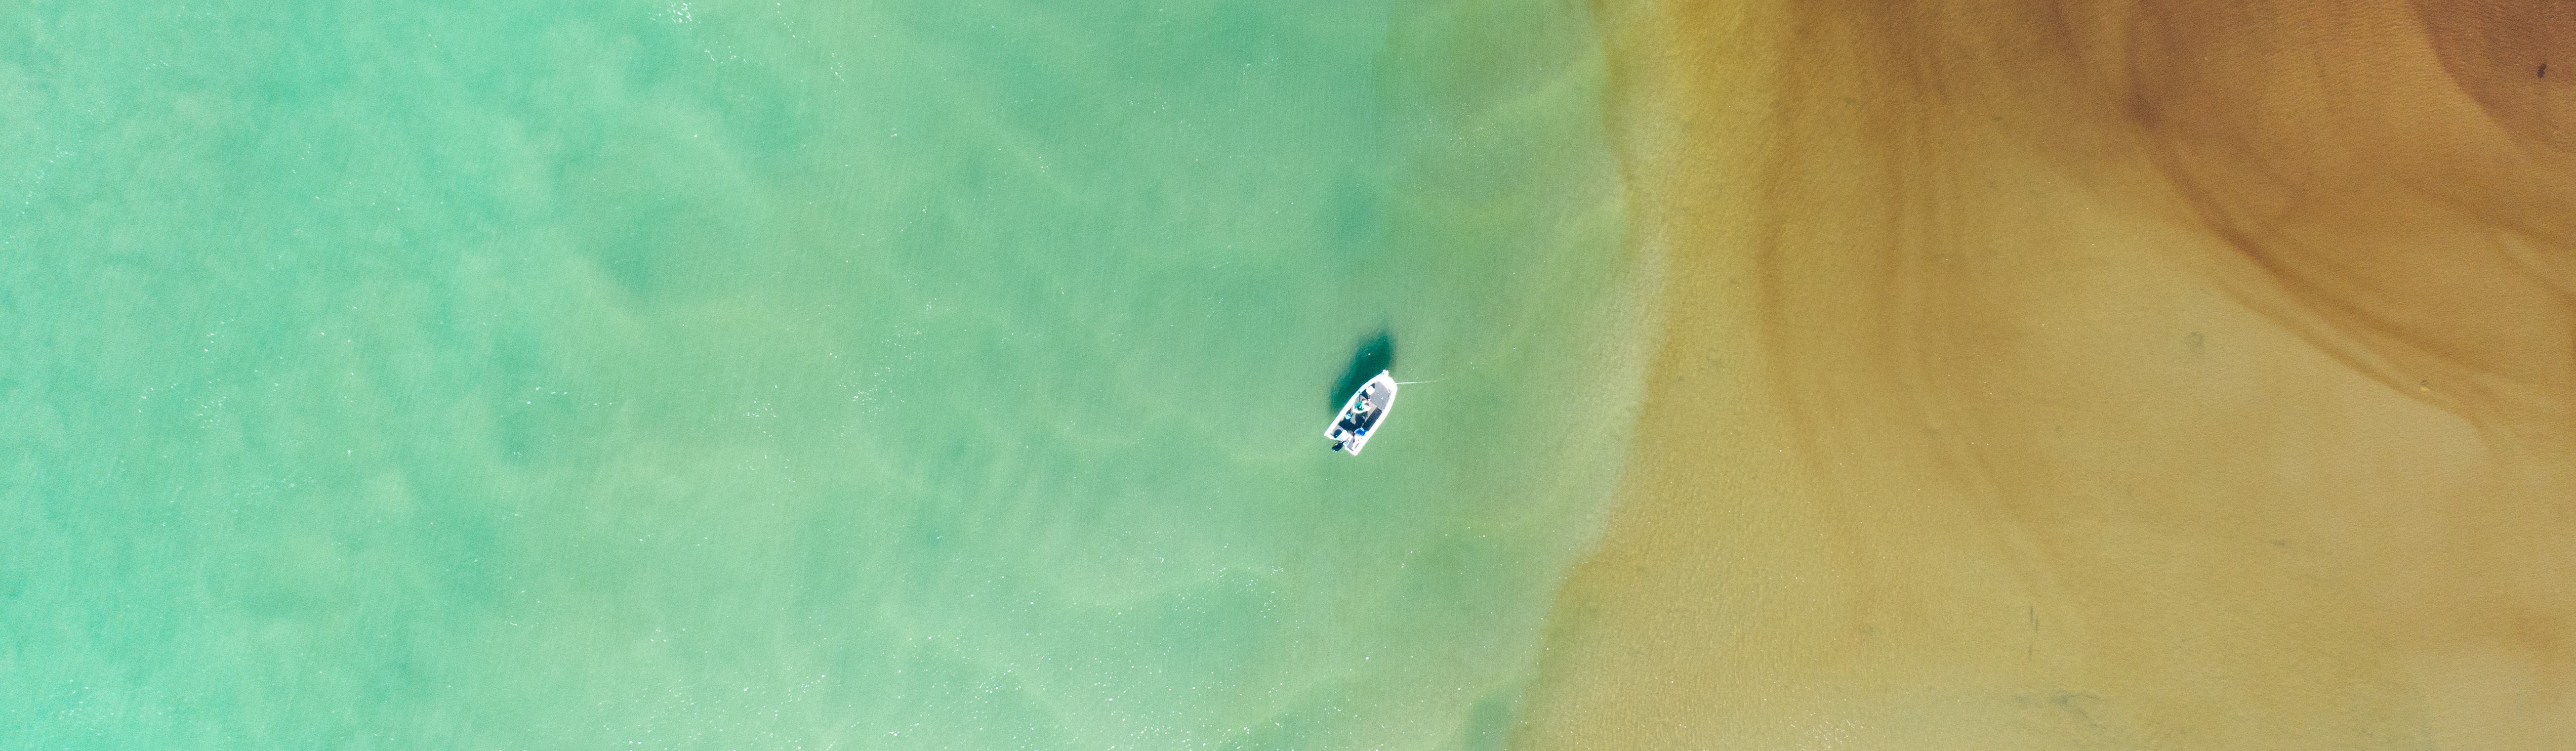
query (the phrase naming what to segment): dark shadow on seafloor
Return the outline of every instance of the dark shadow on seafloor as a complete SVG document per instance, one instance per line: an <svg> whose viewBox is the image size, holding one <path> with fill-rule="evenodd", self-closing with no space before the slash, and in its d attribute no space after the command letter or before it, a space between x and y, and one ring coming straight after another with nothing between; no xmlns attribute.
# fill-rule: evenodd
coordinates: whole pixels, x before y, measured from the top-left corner
<svg viewBox="0 0 2576 751"><path fill-rule="evenodd" d="M1390 371L1395 361L1395 346L1391 331L1382 325L1378 330L1358 343L1345 371L1333 386L1329 395L1328 410L1337 412L1356 390L1381 371Z"/></svg>

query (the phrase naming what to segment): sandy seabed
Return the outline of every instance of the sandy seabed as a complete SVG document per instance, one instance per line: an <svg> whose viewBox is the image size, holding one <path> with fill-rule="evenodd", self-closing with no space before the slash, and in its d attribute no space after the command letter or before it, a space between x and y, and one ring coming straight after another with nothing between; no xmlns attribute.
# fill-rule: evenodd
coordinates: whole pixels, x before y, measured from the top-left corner
<svg viewBox="0 0 2576 751"><path fill-rule="evenodd" d="M2560 748L2576 735L2576 132L2576 4L2564 2L1912 2L1608 0L1601 10L1617 62L1614 113L1633 187L1640 249L1663 260L1663 335L1616 510L1596 552L1573 573L1552 616L1546 661L1513 740L1517 748Z"/></svg>

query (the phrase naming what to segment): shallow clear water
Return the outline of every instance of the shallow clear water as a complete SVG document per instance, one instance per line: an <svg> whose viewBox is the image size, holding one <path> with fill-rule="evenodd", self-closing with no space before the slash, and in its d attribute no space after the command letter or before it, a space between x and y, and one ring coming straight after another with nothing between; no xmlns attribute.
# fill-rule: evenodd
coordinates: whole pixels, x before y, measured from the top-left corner
<svg viewBox="0 0 2576 751"><path fill-rule="evenodd" d="M1600 112L1602 61L1579 3L1118 2L684 3L32 3L1 14L0 238L0 746L36 748L1493 748L1512 718L1557 578L1594 531L1621 453L1636 380L1636 276ZM1332 454L1320 435L1354 346L1382 327L1394 335L1403 400L1363 459Z"/></svg>

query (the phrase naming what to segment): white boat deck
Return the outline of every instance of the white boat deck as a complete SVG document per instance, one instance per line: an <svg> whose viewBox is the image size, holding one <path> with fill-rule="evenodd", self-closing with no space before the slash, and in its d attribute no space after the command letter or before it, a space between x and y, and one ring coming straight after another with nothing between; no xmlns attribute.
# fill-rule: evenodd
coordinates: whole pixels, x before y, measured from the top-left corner
<svg viewBox="0 0 2576 751"><path fill-rule="evenodd" d="M1357 455L1383 424L1395 398L1398 384L1388 372L1382 371L1362 386L1348 399L1340 412L1328 426L1325 436L1335 442L1335 449Z"/></svg>

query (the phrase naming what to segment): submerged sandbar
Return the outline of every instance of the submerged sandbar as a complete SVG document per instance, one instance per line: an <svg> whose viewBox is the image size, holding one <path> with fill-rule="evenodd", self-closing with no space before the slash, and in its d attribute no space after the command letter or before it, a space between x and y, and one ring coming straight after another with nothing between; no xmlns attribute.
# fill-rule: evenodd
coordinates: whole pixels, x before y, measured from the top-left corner
<svg viewBox="0 0 2576 751"><path fill-rule="evenodd" d="M1514 740L1522 748L1946 748L1950 747L2535 748L2576 730L2576 210L2576 80L2540 66L2576 58L2576 10L2563 3L1630 3L1604 10L1619 77L1615 112L1636 194L1640 243L1665 262L1664 331L1613 521L1556 606L1546 665Z"/></svg>

